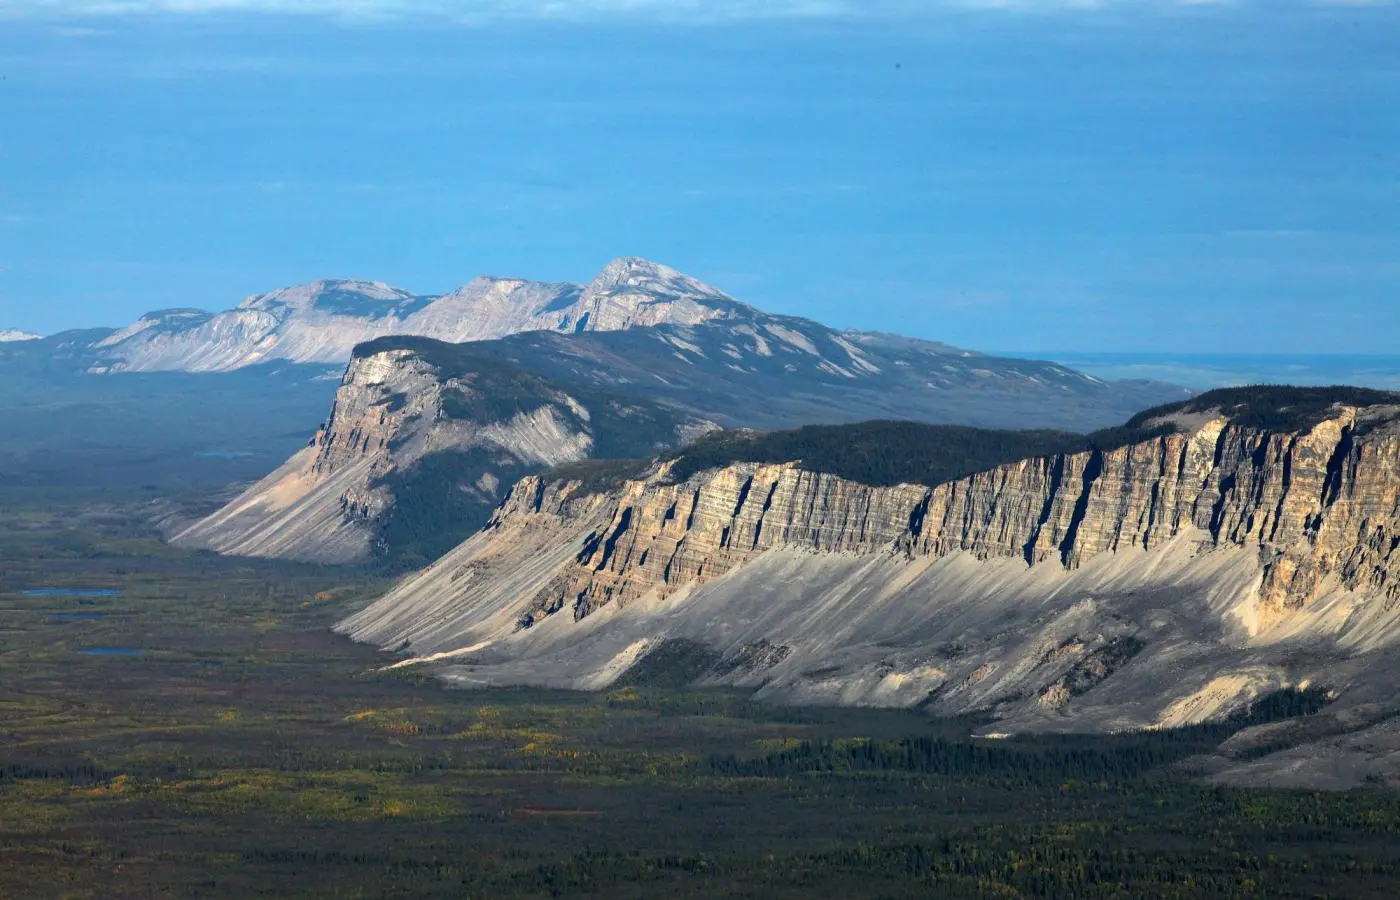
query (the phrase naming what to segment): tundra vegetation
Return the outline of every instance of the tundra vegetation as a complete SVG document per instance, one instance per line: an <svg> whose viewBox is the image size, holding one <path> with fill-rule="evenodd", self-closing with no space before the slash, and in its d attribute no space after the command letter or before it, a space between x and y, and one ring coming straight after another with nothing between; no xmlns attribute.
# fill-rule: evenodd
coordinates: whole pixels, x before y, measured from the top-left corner
<svg viewBox="0 0 1400 900"><path fill-rule="evenodd" d="M934 721L914 711L771 707L732 692L684 691L668 686L664 667L640 667L608 692L582 694L533 690L451 691L417 669L382 670L389 658L330 634L327 625L386 587L373 574L175 551L152 539L129 511L114 506L24 510L12 506L0 518L0 897L651 897L853 898L1392 897L1400 872L1400 794L1379 788L1350 794L1229 789L1200 781L1192 762L1244 724L1310 713L1326 698L1316 690L1271 696L1230 722L1156 734L974 740L971 721ZM130 649L125 655L86 655L94 647ZM82 589L82 594L24 593L45 589Z"/></svg>

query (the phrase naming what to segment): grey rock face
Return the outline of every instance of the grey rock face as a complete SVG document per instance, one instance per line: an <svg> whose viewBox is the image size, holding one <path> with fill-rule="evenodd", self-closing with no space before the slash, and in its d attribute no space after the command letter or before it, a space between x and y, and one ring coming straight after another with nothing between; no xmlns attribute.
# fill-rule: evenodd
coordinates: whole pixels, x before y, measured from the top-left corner
<svg viewBox="0 0 1400 900"><path fill-rule="evenodd" d="M579 619L610 603L624 604L653 592L664 596L690 583L719 577L769 549L792 548L825 553L898 553L912 559L967 553L979 560L1016 559L1074 570L1098 555L1133 548L1150 551L1185 534L1204 534L1211 545L1247 549L1261 561L1258 614L1269 621L1306 607L1337 586L1400 601L1400 555L1388 535L1400 527L1400 428L1390 422L1357 436L1358 419L1377 414L1346 407L1305 433L1275 433L1212 419L1193 432L1166 435L1122 448L1026 460L935 487L873 487L788 465L737 464L671 484L662 473L632 485L613 502L608 521L560 581L535 601L538 608L556 611L568 604ZM524 479L498 513L498 524L529 504L567 516L575 484Z"/></svg>
<svg viewBox="0 0 1400 900"><path fill-rule="evenodd" d="M1278 687L1320 683L1340 698L1270 764L1247 755L1210 762L1213 778L1344 787L1365 778L1400 779L1385 716L1362 714L1376 705L1395 711L1400 553L1400 433L1395 408L1337 407L1317 425L1295 432L1266 431L1208 415L1187 430L1116 449L1021 461L939 486L870 487L793 465L735 464L672 483L663 469L598 494L574 482L526 478L517 485L486 530L338 627L357 639L411 652L404 664L436 662L446 678L464 684L526 683L601 689L665 642L679 639L709 647L721 661L699 682L738 685L786 702L925 706L939 713L983 712L1001 720L997 731L1166 727L1217 718ZM1377 728L1373 752L1340 736ZM1333 755L1308 756L1309 741Z"/></svg>
<svg viewBox="0 0 1400 900"><path fill-rule="evenodd" d="M1089 429L1115 423L1143 407L1183 397L1188 391L1155 383L1106 383L1049 362L993 358L931 342L886 335L837 331L810 320L765 314L666 267L628 258L613 262L587 287L482 278L443 298L417 298L381 285L324 284L257 297L233 315L214 316L190 310L167 310L101 342L154 356L186 366L242 364L249 341L269 353L353 355L328 425L314 440L315 454L302 453L219 513L176 537L179 542L224 552L341 562L365 559L371 535L394 501L382 480L430 457L489 450L453 463L466 490L494 506L497 491L532 469L589 456L641 456L714 425L773 428L885 418L1015 427ZM382 328L411 328L470 343L455 345L407 335L379 337L351 351L342 342ZM468 428L444 412L467 383L483 409ZM582 408L611 413L596 421L574 421L555 394ZM354 329L325 326L325 316L358 315ZM348 484L339 473L372 456ZM494 467L484 460L497 451L512 463ZM493 393L513 400L496 410L488 401ZM638 427L669 417L675 428ZM376 320L362 317L365 309L389 311ZM501 382L497 373L503 366L519 373ZM548 422L529 418L549 406Z"/></svg>
<svg viewBox="0 0 1400 900"><path fill-rule="evenodd" d="M327 422L304 449L216 513L173 536L172 543L233 554L338 563L363 561L371 554L374 531L395 501L386 477L409 471L429 456L471 454L470 460L443 489L468 493L482 506L482 519L520 473L588 457L599 440L618 439L618 432L658 433L667 443L681 440L693 429L707 425L638 404L618 405L607 395L592 393L580 400L549 382L498 364L486 372L447 370L413 349L401 347L357 354L348 367Z"/></svg>
<svg viewBox="0 0 1400 900"><path fill-rule="evenodd" d="M429 457L488 449L515 462L509 467L491 467L481 455L453 462L462 485L486 478L492 487L480 491L482 502L496 503L495 491L530 470L585 457L641 457L717 424L784 428L814 421L845 422L878 417L1092 427L1120 419L1149 400L1176 399L1181 392L1161 385L1145 391L1110 386L1046 362L993 359L916 343L886 350L864 346L814 322L739 310L732 318L688 326L658 326L579 334L525 333L497 341L452 345L416 338L383 338L356 350L326 428L316 436L314 460L304 453L224 510L177 538L179 542L224 552L343 562L366 557L370 532L394 504L390 490L372 485ZM481 408L469 427L446 413L465 386ZM353 486L333 476L370 455L378 461L357 470ZM333 520L333 506L315 485L330 484L345 521ZM593 410L587 422L567 404ZM674 428L653 428L658 419L674 420Z"/></svg>

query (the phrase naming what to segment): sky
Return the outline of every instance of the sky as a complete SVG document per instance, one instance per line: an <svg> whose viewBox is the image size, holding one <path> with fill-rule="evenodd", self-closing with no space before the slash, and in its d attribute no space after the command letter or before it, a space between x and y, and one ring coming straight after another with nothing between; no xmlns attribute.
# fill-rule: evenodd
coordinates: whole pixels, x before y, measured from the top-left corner
<svg viewBox="0 0 1400 900"><path fill-rule="evenodd" d="M1122 0L959 2L952 0L96 0L0 0L0 327L42 331L126 323L147 310L179 306L222 309L272 288L333 276L380 280L421 293L445 292L481 273L585 282L613 257L638 255L669 264L768 310L997 351L1400 353L1400 4L1387 2Z"/></svg>

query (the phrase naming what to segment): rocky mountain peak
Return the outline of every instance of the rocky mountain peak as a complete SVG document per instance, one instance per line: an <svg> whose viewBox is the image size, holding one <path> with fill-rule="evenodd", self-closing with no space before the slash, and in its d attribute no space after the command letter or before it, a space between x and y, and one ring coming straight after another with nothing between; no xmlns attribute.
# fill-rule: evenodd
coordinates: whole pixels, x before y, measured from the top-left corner
<svg viewBox="0 0 1400 900"><path fill-rule="evenodd" d="M482 276L446 294L416 294L375 280L323 279L245 298L237 307L217 314L187 309L152 314L90 346L99 353L89 365L90 371L224 371L277 359L299 362L337 362L349 359L354 345L392 334L425 336L453 342L487 340L529 331L612 331L663 324L691 325L716 318L734 318L744 307L717 289L666 266L636 258L621 258L610 263L588 286Z"/></svg>
<svg viewBox="0 0 1400 900"><path fill-rule="evenodd" d="M96 346L106 347L114 346L144 333L155 334L164 334L181 330L197 328L207 322L213 316L206 311L193 308L169 308L145 313L135 322L99 342Z"/></svg>
<svg viewBox="0 0 1400 900"><path fill-rule="evenodd" d="M585 296L598 296L619 293L642 292L680 298L699 298L732 300L728 295L716 288L662 264L636 257L621 257L610 262L585 289Z"/></svg>
<svg viewBox="0 0 1400 900"><path fill-rule="evenodd" d="M13 329L0 329L0 343L9 343L42 339L42 335L22 331Z"/></svg>
<svg viewBox="0 0 1400 900"><path fill-rule="evenodd" d="M245 299L238 308L283 313L298 313L316 311L349 316L367 316L376 317L396 313L400 304L418 299L413 293L390 286L384 282L347 279L324 279L277 290Z"/></svg>
<svg viewBox="0 0 1400 900"><path fill-rule="evenodd" d="M509 296L517 292L528 292L532 299L539 296L555 296L562 293L579 291L577 286L569 283L538 282L519 277L490 275L480 275L473 278L464 285L441 296L440 300L474 298L491 295Z"/></svg>

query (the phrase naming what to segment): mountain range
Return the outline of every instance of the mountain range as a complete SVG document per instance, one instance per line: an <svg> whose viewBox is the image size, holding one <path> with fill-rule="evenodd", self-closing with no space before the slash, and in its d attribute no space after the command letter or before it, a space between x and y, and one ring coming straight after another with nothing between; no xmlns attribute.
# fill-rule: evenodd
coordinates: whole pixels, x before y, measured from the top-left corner
<svg viewBox="0 0 1400 900"><path fill-rule="evenodd" d="M169 371L218 372L276 361L299 363L344 363L356 345L385 335L419 335L454 342L485 340L532 329L574 333L666 324L692 324L733 315L742 307L726 294L668 267L628 257L611 262L587 285L539 282L513 278L479 277L444 295L419 295L375 281L323 280L247 298L234 309L216 313L186 307L151 312L124 328L99 335L88 344L90 369L97 372Z"/></svg>
<svg viewBox="0 0 1400 900"><path fill-rule="evenodd" d="M340 563L378 558L402 566L427 563L482 523L516 479L547 466L584 459L645 455L673 447L715 428L776 428L883 418L989 426L1087 430L1120 420L1145 406L1190 395L1182 388L1155 382L1106 382L1051 363L991 357L932 342L879 333L835 330L810 320L764 313L662 266L627 258L610 264L586 289L541 288L531 295L577 297L553 312L574 324L456 345L414 335L381 338L356 346L327 422L303 450L228 506L175 535L176 543L224 552ZM522 322L520 316L500 314L496 322Z"/></svg>
<svg viewBox="0 0 1400 900"><path fill-rule="evenodd" d="M24 417L29 449L0 458L7 479L36 488L74 481L63 472L109 472L103 449L128 448L148 461L127 476L89 481L107 491L179 490L220 477L243 478L268 456L292 459L246 496L179 537L193 546L327 561L394 560L397 567L426 563L479 525L515 480L533 470L569 459L654 452L716 427L779 428L881 417L994 426L1030 425L1083 431L1111 423L1146 405L1183 397L1183 389L1152 381L1104 381L1049 362L998 358L927 340L828 327L804 318L768 314L664 265L621 257L583 285L481 276L449 294L423 295L369 281L325 280L255 296L220 314L185 308L150 313L122 329L92 328L0 344L0 369L13 389L0 396L0 413ZM548 440L536 433L545 406L556 412ZM335 387L328 377L342 382L329 416L324 412ZM180 428L152 428L172 415ZM271 404L266 397L285 388L293 392ZM202 383L210 387L209 403L198 402ZM507 409L489 398L514 397Z"/></svg>
<svg viewBox="0 0 1400 900"><path fill-rule="evenodd" d="M1105 381L1056 364L990 356L936 342L883 333L833 329L807 319L765 313L670 267L636 258L618 258L585 285L482 276L445 295L419 295L375 281L322 280L247 298L234 309L216 313L190 308L157 310L122 328L70 330L46 337L8 331L0 365L104 374L138 372L223 372L267 364L345 364L359 345L387 336L419 336L451 343L487 341L525 333L533 337L502 352L533 354L541 361L554 352L569 358L553 367L585 378L679 393L697 370L728 381L727 390L743 392L749 410L762 405L772 378L843 378L880 391L872 400L891 414L922 416L927 400L905 395L944 392L952 418L1009 423L1021 415L1067 427L1105 424L1149 401L1171 397L1174 385L1144 380ZM1025 404L983 410L982 395L1032 396L1039 392L1042 409ZM588 335L613 337L573 342L562 338ZM813 397L811 409L823 408L826 397ZM955 409L970 394L980 398ZM665 373L642 368L664 365Z"/></svg>
<svg viewBox="0 0 1400 900"><path fill-rule="evenodd" d="M212 513L173 528L173 544L233 554L376 566L402 576L391 591L336 627L391 653L390 667L425 666L453 684L599 688L664 670L674 683L737 688L779 702L910 707L979 720L988 739L1019 732L1163 729L1227 718L1282 690L1328 700L1314 715L1243 729L1195 769L1222 781L1337 787L1400 779L1400 702L1392 698L1400 633L1400 394L1357 388L1260 387L1195 393L1163 382L1102 380L1051 362L993 357L931 341L851 330L764 312L664 266L630 258L614 261L586 286L483 278L431 298L368 282L322 282L254 297L230 312L164 311L118 331L100 329L0 344L0 365L34 383L61 372L73 383L213 379L244 378L259 391L330 391L324 373L345 364L329 412L286 462Z"/></svg>

